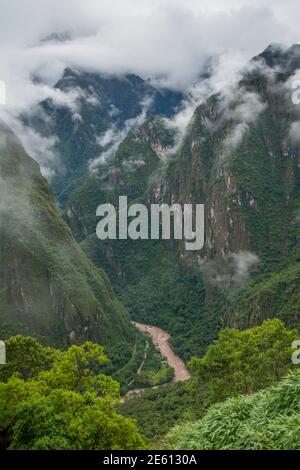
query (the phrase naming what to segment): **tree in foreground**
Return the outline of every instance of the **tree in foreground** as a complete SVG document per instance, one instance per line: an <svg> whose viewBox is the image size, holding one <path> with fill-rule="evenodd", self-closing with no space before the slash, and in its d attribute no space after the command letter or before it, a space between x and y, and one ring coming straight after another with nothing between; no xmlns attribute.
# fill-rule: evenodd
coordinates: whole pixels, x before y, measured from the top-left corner
<svg viewBox="0 0 300 470"><path fill-rule="evenodd" d="M219 339L211 345L203 358L193 358L190 364L193 378L188 386L196 398L198 394L202 401L203 393L203 383L205 386L209 404L222 401L227 398L236 396L240 394L249 394L265 388L275 383L291 369L292 342L300 336L296 331L286 328L283 322L277 319L266 321L260 326L241 331L233 328L227 328L221 331Z"/></svg>
<svg viewBox="0 0 300 470"><path fill-rule="evenodd" d="M139 434L134 422L118 414L115 409L119 401L119 385L110 377L100 373L101 366L107 361L101 346L91 343L86 343L81 346L72 346L64 353L58 353L49 369L49 354L52 359L52 351L45 353L44 370L33 373L27 371L26 376L36 375L25 380L20 372L14 371L13 375L5 382L0 382L0 447L10 449L72 449L76 450L87 449L97 450L140 449L146 448L146 443ZM24 340L19 337L19 343L24 344ZM41 369L40 354L38 364Z"/></svg>

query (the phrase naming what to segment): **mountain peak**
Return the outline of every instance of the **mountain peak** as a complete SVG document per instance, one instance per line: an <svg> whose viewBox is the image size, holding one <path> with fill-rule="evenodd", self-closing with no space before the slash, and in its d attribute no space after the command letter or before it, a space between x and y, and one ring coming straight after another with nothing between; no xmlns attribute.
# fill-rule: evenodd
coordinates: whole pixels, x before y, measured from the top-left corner
<svg viewBox="0 0 300 470"><path fill-rule="evenodd" d="M54 32L45 37L40 40L41 43L61 43L69 41L73 40L72 39L72 37L69 31L62 31L60 32Z"/></svg>
<svg viewBox="0 0 300 470"><path fill-rule="evenodd" d="M300 67L300 44L294 44L289 47L287 47L281 44L274 43L269 45L263 52L253 58L253 61L263 61L268 67L273 68L278 68L287 72L291 72L295 70Z"/></svg>

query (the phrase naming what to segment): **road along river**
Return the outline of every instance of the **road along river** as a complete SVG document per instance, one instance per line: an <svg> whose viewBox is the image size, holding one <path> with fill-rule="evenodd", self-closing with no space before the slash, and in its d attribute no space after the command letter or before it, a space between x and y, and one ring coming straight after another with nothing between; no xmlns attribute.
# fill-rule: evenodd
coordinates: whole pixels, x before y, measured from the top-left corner
<svg viewBox="0 0 300 470"><path fill-rule="evenodd" d="M185 381L190 379L191 375L187 368L185 364L174 352L171 347L169 343L170 335L169 333L157 327L152 326L139 323L133 322L134 326L141 331L150 335L155 347L160 351L161 355L165 358L169 365L174 371L174 377L173 382L178 383L176 382Z"/></svg>

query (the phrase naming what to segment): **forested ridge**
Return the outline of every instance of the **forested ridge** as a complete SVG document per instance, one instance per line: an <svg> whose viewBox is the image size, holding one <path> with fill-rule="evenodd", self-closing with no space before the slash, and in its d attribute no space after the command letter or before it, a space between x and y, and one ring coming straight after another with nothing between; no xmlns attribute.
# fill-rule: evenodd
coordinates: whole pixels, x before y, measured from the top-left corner
<svg viewBox="0 0 300 470"><path fill-rule="evenodd" d="M133 450L144 449L257 450L300 449L300 378L298 361L293 361L300 336L300 257L299 246L300 180L299 140L295 137L299 123L298 111L291 101L292 81L300 66L300 45L287 48L272 45L249 62L232 88L208 95L197 105L183 134L174 123L189 99L188 93L162 89L133 74L109 75L67 67L54 89L62 94L77 90L83 119L75 119L71 107L48 98L19 117L27 133L35 132L45 139L56 135L53 151L61 156L64 169L47 182L38 164L25 150L21 141L5 123L0 123L0 338L6 342L7 364L0 364L0 446L2 450ZM199 252L188 252L181 240L99 240L96 235L96 209L100 203L116 204L120 195L127 195L128 204L205 204L205 247ZM163 333L169 352L188 369L180 381L166 356L149 335L150 329Z"/></svg>

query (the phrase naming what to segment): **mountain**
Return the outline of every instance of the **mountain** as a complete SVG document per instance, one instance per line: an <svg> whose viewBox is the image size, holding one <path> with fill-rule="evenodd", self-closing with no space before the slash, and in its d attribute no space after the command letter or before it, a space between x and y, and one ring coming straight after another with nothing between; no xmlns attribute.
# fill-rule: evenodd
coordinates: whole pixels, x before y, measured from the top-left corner
<svg viewBox="0 0 300 470"><path fill-rule="evenodd" d="M185 200L192 196L192 201L200 196L206 202L207 219L206 247L203 255L208 298L214 286L230 290L222 310L226 321L235 326L249 327L273 316L279 316L289 325L299 327L299 224L300 182L298 124L299 110L292 102L292 77L299 66L300 47L296 45L286 50L270 47L260 55L260 65L255 74L247 73L231 96L217 95L211 97L196 110L192 124L168 183L173 199ZM251 267L257 272L247 284L247 274L251 274Z"/></svg>
<svg viewBox="0 0 300 470"><path fill-rule="evenodd" d="M59 32L54 32L47 36L42 38L40 41L42 44L45 43L58 43L70 41L72 40L72 36L69 31L63 31Z"/></svg>
<svg viewBox="0 0 300 470"><path fill-rule="evenodd" d="M287 48L279 44L271 44L260 54L253 58L252 62L255 63L255 62L260 63L262 62L271 68L277 68L277 70L286 73L290 73L298 69L300 65L300 44L295 44Z"/></svg>
<svg viewBox="0 0 300 470"><path fill-rule="evenodd" d="M121 300L125 304L134 320L159 326L171 332L173 337L172 344L183 358L187 358L193 353L201 354L214 338L219 328L219 321L216 307L212 314L208 312L205 303L205 286L202 274L199 270L191 269L182 257L180 245L171 241L139 240L99 241L95 233L97 219L95 215L97 206L102 203L111 202L117 206L119 195L127 194L129 203L135 201L147 203L152 202L170 202L168 193L162 193L167 187L165 183L165 156L177 140L173 130L165 127L163 118L151 117L139 129L130 132L119 146L114 159L108 166L101 168L101 177L96 173L87 177L84 184L71 193L66 205L66 219L81 246L95 264L103 266Z"/></svg>
<svg viewBox="0 0 300 470"><path fill-rule="evenodd" d="M120 406L120 411L136 417L145 425L149 434L157 436L157 426L165 429L165 419L153 421L153 410L171 410L170 419L176 424L181 411L201 420L176 429L169 434L169 445L182 446L191 441L199 448L205 447L205 439L194 440L201 426L217 422L215 413L246 404L251 415L248 421L260 429L261 420L253 420L278 390L294 380L292 376L270 389L244 399L236 398L236 393L252 393L267 385L265 381L270 371L272 384L282 376L277 362L283 357L278 331L271 325L296 328L287 335L284 359L286 370L290 368L290 345L300 328L300 237L300 109L292 101L294 76L300 65L300 46L286 47L271 45L247 64L241 71L239 82L208 97L197 107L184 133L175 125L184 95L156 89L135 75L113 76L67 69L54 91L55 98L49 99L23 117L23 123L43 138L56 137L55 151L61 164L51 182L56 199L63 211L63 218L55 205L51 190L36 164L27 154L9 129L1 124L0 155L1 182L0 335L5 338L14 332L32 334L44 342L66 346L89 339L105 345L112 362L108 370L121 384L122 395L137 387L152 387L170 380L170 373L146 337L133 331L129 319L163 328L170 333L173 349L186 361L198 355L191 363L192 379L199 378L199 389L190 384L198 404L173 384ZM205 204L205 246L198 252L186 251L183 241L165 240L99 240L96 235L98 204L110 202L117 207L119 195L127 195L129 203ZM214 389L216 402L223 399L216 387L219 374L231 399L212 408L203 416ZM247 377L242 376L238 367L249 373L257 385L259 359L253 341L263 353L265 371L259 375L262 385L253 389ZM254 434L246 445L271 448L276 444L276 425L272 411L272 440L263 442ZM213 376L210 390L192 365L206 363L207 356L212 358L206 369ZM225 370L229 363L245 389L232 391L232 371ZM256 332L264 329L264 325L270 325L270 342L263 331L261 340ZM216 340L218 336L231 346L226 350ZM274 316L285 322L264 322ZM243 446L236 437L235 448ZM239 332L226 326L248 330ZM283 442L278 447L294 446ZM168 392L172 399L164 402ZM189 400L192 409L185 409Z"/></svg>
<svg viewBox="0 0 300 470"><path fill-rule="evenodd" d="M21 333L35 336L45 343L65 347L73 343L80 343L89 340L103 344L109 352L116 349L123 350L124 356L121 362L126 360L125 351L131 351L135 336L129 322L127 312L116 298L106 276L101 269L96 268L79 247L55 205L51 189L41 174L38 164L27 155L20 142L8 127L1 121L0 126L0 240L0 338L4 339L11 335Z"/></svg>
<svg viewBox="0 0 300 470"><path fill-rule="evenodd" d="M247 327L260 323L267 318L278 316L290 325L299 327L299 238L300 180L298 127L299 113L291 98L292 94L291 79L299 65L300 47L295 45L288 49L272 45L248 64L239 83L231 92L221 92L210 97L197 108L180 147L176 150L176 137L162 118L150 117L136 130L132 130L118 147L112 160L89 176L70 196L66 204L66 218L83 248L96 264L104 267L117 291L135 320L152 323L167 329L172 333L174 347L184 357L201 353L216 336L222 324ZM95 235L97 205L103 202L116 202L118 194L127 194L130 201L161 202L204 203L206 207L206 242L203 252L192 254L185 251L182 243L141 241L108 241L101 244Z"/></svg>
<svg viewBox="0 0 300 470"><path fill-rule="evenodd" d="M60 203L64 204L70 192L76 188L88 173L90 162L96 160L101 154L105 155L105 159L109 159L118 145L125 137L128 131L139 124L147 115L155 115L172 116L184 97L181 93L165 89L158 89L151 85L150 81L144 80L135 74L119 75L112 75L82 71L70 67L65 69L63 76L54 87L56 98L49 98L23 116L23 123L45 138L54 137L56 142L52 151L58 156L59 168L53 162L51 170L56 174L52 180L52 186L56 197Z"/></svg>

